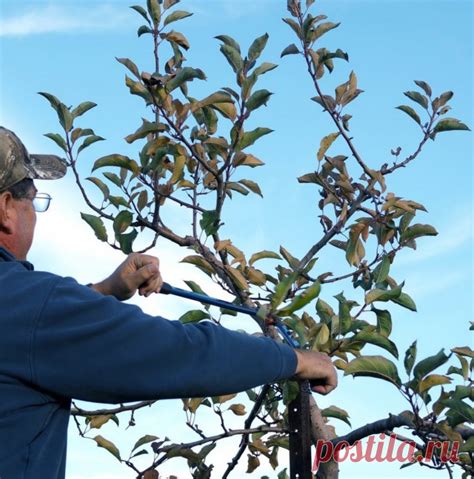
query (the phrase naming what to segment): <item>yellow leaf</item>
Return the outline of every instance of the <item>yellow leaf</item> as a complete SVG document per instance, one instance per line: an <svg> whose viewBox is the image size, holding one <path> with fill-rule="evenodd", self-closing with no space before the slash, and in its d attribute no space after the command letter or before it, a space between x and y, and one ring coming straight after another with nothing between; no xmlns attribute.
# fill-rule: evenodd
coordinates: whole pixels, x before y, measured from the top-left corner
<svg viewBox="0 0 474 479"><path fill-rule="evenodd" d="M95 416L90 420L89 425L92 428L100 429L100 427L106 423L113 417L110 413L109 415L105 415Z"/></svg>
<svg viewBox="0 0 474 479"><path fill-rule="evenodd" d="M170 184L174 184L178 182L181 178L183 174L184 167L186 162L186 157L180 155L175 158L175 161L172 175L169 181Z"/></svg>
<svg viewBox="0 0 474 479"><path fill-rule="evenodd" d="M340 133L338 132L336 133L332 133L324 137L321 141L319 150L317 154L317 156L318 162L322 160L325 154L335 140L336 140Z"/></svg>
<svg viewBox="0 0 474 479"><path fill-rule="evenodd" d="M229 407L229 408L235 415L242 416L246 415L246 413L245 406L242 404L234 404Z"/></svg>
<svg viewBox="0 0 474 479"><path fill-rule="evenodd" d="M242 274L239 270L230 266L226 265L225 268L226 270L229 274L236 285L242 290L248 290L249 286L246 280Z"/></svg>

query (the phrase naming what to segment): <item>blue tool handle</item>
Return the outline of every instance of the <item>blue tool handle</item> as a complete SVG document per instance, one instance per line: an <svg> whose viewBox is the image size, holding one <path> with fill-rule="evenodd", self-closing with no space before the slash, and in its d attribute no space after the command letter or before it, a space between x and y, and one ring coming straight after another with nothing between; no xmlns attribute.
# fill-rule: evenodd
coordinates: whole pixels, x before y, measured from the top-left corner
<svg viewBox="0 0 474 479"><path fill-rule="evenodd" d="M202 294L174 287L165 282L160 289L160 293L173 295L211 305L256 317L257 309L241 306ZM287 327L279 318L275 318L275 325L288 345L294 348L298 348L299 344L292 338L289 330Z"/></svg>

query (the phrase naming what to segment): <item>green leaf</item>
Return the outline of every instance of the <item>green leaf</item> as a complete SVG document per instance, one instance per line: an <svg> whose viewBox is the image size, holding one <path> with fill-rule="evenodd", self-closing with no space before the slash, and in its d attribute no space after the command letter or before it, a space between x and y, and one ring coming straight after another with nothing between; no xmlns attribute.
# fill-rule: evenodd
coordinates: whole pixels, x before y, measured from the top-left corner
<svg viewBox="0 0 474 479"><path fill-rule="evenodd" d="M138 231L134 230L133 231L127 234L116 234L116 238L118 241L121 249L125 254L129 254L133 252L133 243L138 235Z"/></svg>
<svg viewBox="0 0 474 479"><path fill-rule="evenodd" d="M143 123L134 133L129 135L124 138L130 144L137 140L137 139L141 139L147 137L150 133L154 133L161 132L169 130L168 126L162 123L150 122L143 118Z"/></svg>
<svg viewBox="0 0 474 479"><path fill-rule="evenodd" d="M275 291L273 295L271 300L271 304L274 310L280 304L284 301L293 284L297 277L297 273L291 273L284 278L281 282L279 282L275 288Z"/></svg>
<svg viewBox="0 0 474 479"><path fill-rule="evenodd" d="M142 437L135 443L135 444L131 452L135 451L137 448L145 444L149 443L158 439L158 437L153 435L146 435Z"/></svg>
<svg viewBox="0 0 474 479"><path fill-rule="evenodd" d="M243 60L238 50L231 46L225 44L220 46L220 50L223 54L234 71L236 73L240 72L243 68Z"/></svg>
<svg viewBox="0 0 474 479"><path fill-rule="evenodd" d="M104 172L103 174L107 179L120 188L122 185L120 178L115 173L109 172Z"/></svg>
<svg viewBox="0 0 474 479"><path fill-rule="evenodd" d="M387 338L390 336L392 329L392 324L391 315L389 311L385 310L380 310L372 307L372 311L376 314L377 318L377 332L383 336Z"/></svg>
<svg viewBox="0 0 474 479"><path fill-rule="evenodd" d="M432 90L429 84L423 81L419 81L415 80L415 84L424 90L425 94L426 93L430 98L432 94Z"/></svg>
<svg viewBox="0 0 474 479"><path fill-rule="evenodd" d="M77 153L79 154L80 152L94 143L99 141L103 141L106 140L102 137L95 135L90 135L85 139L78 149Z"/></svg>
<svg viewBox="0 0 474 479"><path fill-rule="evenodd" d="M134 62L127 58L117 58L116 56L116 60L120 63L124 65L137 79L140 79L140 74L138 68L135 64Z"/></svg>
<svg viewBox="0 0 474 479"><path fill-rule="evenodd" d="M328 324L331 323L331 320L335 313L331 306L327 303L321 299L319 298L316 304L316 311L318 315L323 322Z"/></svg>
<svg viewBox="0 0 474 479"><path fill-rule="evenodd" d="M280 56L280 58L281 58L287 55L297 54L301 53L300 52L298 48L295 44L291 44L285 48L282 52Z"/></svg>
<svg viewBox="0 0 474 479"><path fill-rule="evenodd" d="M120 196L116 196L110 195L108 199L112 205L114 205L117 209L121 206L128 208L129 205L127 201L124 197Z"/></svg>
<svg viewBox="0 0 474 479"><path fill-rule="evenodd" d="M152 97L149 91L141 82L132 80L127 74L125 80L126 85L129 89L131 94L136 95L140 97L145 100L148 105L153 103Z"/></svg>
<svg viewBox="0 0 474 479"><path fill-rule="evenodd" d="M201 321L201 320L210 318L209 314L201 310L191 310L182 315L179 319L179 320L182 324L193 323Z"/></svg>
<svg viewBox="0 0 474 479"><path fill-rule="evenodd" d="M447 131L460 130L471 130L468 126L458 120L454 118L444 118L438 122L435 126L433 130L434 134L441 132Z"/></svg>
<svg viewBox="0 0 474 479"><path fill-rule="evenodd" d="M470 400L474 400L474 388L473 388L469 386L458 386L460 385L456 386L456 387L452 397L455 399L462 400L460 399L470 398Z"/></svg>
<svg viewBox="0 0 474 479"><path fill-rule="evenodd" d="M429 101L428 103L428 98L418 92L414 91L408 91L403 94L413 101L419 104L425 109L429 108L428 107Z"/></svg>
<svg viewBox="0 0 474 479"><path fill-rule="evenodd" d="M451 91L447 91L440 95L440 96L438 99L438 108L444 106L450 100L451 100L454 95L455 94Z"/></svg>
<svg viewBox="0 0 474 479"><path fill-rule="evenodd" d="M315 281L315 282L294 298L289 305L278 311L277 314L283 316L289 316L294 312L302 308L308 304L319 295L321 289L321 285L319 281Z"/></svg>
<svg viewBox="0 0 474 479"><path fill-rule="evenodd" d="M151 34L153 33L152 29L145 25L143 25L139 27L137 31L137 36L140 37L144 34Z"/></svg>
<svg viewBox="0 0 474 479"><path fill-rule="evenodd" d="M149 24L150 22L147 12L146 11L143 7L138 5L130 6L130 8L134 10L140 14Z"/></svg>
<svg viewBox="0 0 474 479"><path fill-rule="evenodd" d="M420 125L421 125L421 120L419 116L414 109L409 106L405 105L401 105L396 107L396 109L398 109L406 113L407 114L415 121Z"/></svg>
<svg viewBox="0 0 474 479"><path fill-rule="evenodd" d="M470 436L461 446L459 450L459 452L463 452L473 454L474 452L474 436ZM468 479L469 477L469 473L465 472L462 477L462 479Z"/></svg>
<svg viewBox="0 0 474 479"><path fill-rule="evenodd" d="M72 129L73 123L73 117L69 109L65 105L61 103L58 110L58 116L60 123L63 127L66 132L68 132Z"/></svg>
<svg viewBox="0 0 474 479"><path fill-rule="evenodd" d="M195 282L191 280L184 280L185 283L193 292L205 295L207 296L207 292L206 294L203 289Z"/></svg>
<svg viewBox="0 0 474 479"><path fill-rule="evenodd" d="M474 422L474 408L467 404L463 401L454 399L441 400L442 404L448 406L450 409L447 414L449 424L453 427L460 423L467 422Z"/></svg>
<svg viewBox="0 0 474 479"><path fill-rule="evenodd" d="M273 130L266 128L260 127L248 132L245 132L237 147L239 150L243 150L249 146L253 145L257 140L263 136L273 132Z"/></svg>
<svg viewBox="0 0 474 479"><path fill-rule="evenodd" d="M321 180L318 174L316 173L308 173L297 178L298 182L301 183L310 183L321 184Z"/></svg>
<svg viewBox="0 0 474 479"><path fill-rule="evenodd" d="M216 92L201 100L193 103L191 107L191 111L195 111L200 108L207 106L211 106L216 104L225 103L229 103L233 104L232 98L228 93L220 92Z"/></svg>
<svg viewBox="0 0 474 479"><path fill-rule="evenodd" d="M219 216L216 210L213 210L203 212L202 217L200 221L200 225L202 229L206 234L207 236L211 236L218 232L219 226Z"/></svg>
<svg viewBox="0 0 474 479"><path fill-rule="evenodd" d="M399 297L397 298L392 299L392 301L412 311L416 312L417 310L416 305L412 298L407 294L403 292L401 292Z"/></svg>
<svg viewBox="0 0 474 479"><path fill-rule="evenodd" d="M303 34L300 26L295 20L288 18L283 18L282 20L291 27L291 28L296 34L299 39L303 39Z"/></svg>
<svg viewBox="0 0 474 479"><path fill-rule="evenodd" d="M120 234L124 233L128 228L131 224L133 220L133 216L131 212L129 211L121 211L116 217L114 220L113 224L113 228L115 232L115 233Z"/></svg>
<svg viewBox="0 0 474 479"><path fill-rule="evenodd" d="M147 8L155 26L159 24L161 16L161 9L158 0L147 0Z"/></svg>
<svg viewBox="0 0 474 479"><path fill-rule="evenodd" d="M96 185L101 191L104 197L104 201L105 199L106 201L110 194L110 191L107 185L99 179L94 177L88 177L86 179Z"/></svg>
<svg viewBox="0 0 474 479"><path fill-rule="evenodd" d="M166 83L166 89L170 92L174 90L182 85L186 82L191 81L195 79L205 80L206 78L204 72L200 69L196 69L188 67L185 67L178 71L178 73L173 78Z"/></svg>
<svg viewBox="0 0 474 479"><path fill-rule="evenodd" d="M47 99L54 110L58 113L59 113L59 109L61 104L62 104L58 98L53 95L46 92L39 92L37 93Z"/></svg>
<svg viewBox="0 0 474 479"><path fill-rule="evenodd" d="M382 335L375 331L372 331L365 329L356 334L353 339L355 341L360 341L365 343L369 343L380 347L386 350L398 359L398 351L396 345L386 337Z"/></svg>
<svg viewBox="0 0 474 479"><path fill-rule="evenodd" d="M300 388L299 387L298 382L290 380L288 380L283 383L282 391L283 395L283 402L286 406L287 405L295 399L299 393Z"/></svg>
<svg viewBox="0 0 474 479"><path fill-rule="evenodd" d="M89 101L87 101L80 104L74 109L71 112L72 118L76 118L80 116L91 109L97 106L97 104Z"/></svg>
<svg viewBox="0 0 474 479"><path fill-rule="evenodd" d="M252 266L256 261L267 258L268 259L281 259L280 255L274 252L266 250L263 250L252 255L248 263Z"/></svg>
<svg viewBox="0 0 474 479"><path fill-rule="evenodd" d="M340 24L341 23L339 23L326 22L321 24L311 33L310 38L311 41L314 41L321 37L328 32L333 29L337 28Z"/></svg>
<svg viewBox="0 0 474 479"><path fill-rule="evenodd" d="M80 138L85 136L94 135L94 133L92 129L88 129L76 128L71 132L71 140L73 144Z"/></svg>
<svg viewBox="0 0 474 479"><path fill-rule="evenodd" d="M261 36L254 40L254 41L251 45L248 52L248 58L250 62L254 61L259 58L267 43L269 36L266 32L265 34Z"/></svg>
<svg viewBox="0 0 474 479"><path fill-rule="evenodd" d="M434 374L426 376L419 384L418 390L421 394L435 386L446 384L450 384L451 380L449 377L441 375Z"/></svg>
<svg viewBox="0 0 474 479"><path fill-rule="evenodd" d="M135 174L139 174L139 168L136 162L125 156L117 154L113 154L102 157L95 161L92 170L93 171L100 168L112 166L117 167L123 168L132 172Z"/></svg>
<svg viewBox="0 0 474 479"><path fill-rule="evenodd" d="M377 266L374 270L373 273L374 282L377 283L381 283L385 281L389 273L391 264L390 259L388 255L385 255L382 260Z"/></svg>
<svg viewBox="0 0 474 479"><path fill-rule="evenodd" d="M93 230L97 238L101 241L107 241L108 237L104 224L101 218L90 214L81 213L81 216L84 221L86 221Z"/></svg>
<svg viewBox="0 0 474 479"><path fill-rule="evenodd" d="M346 300L342 292L334 297L338 300L339 304L338 317L340 328L340 333L344 334L351 330L352 322L352 318L350 313L352 308L356 303L355 302Z"/></svg>
<svg viewBox="0 0 474 479"><path fill-rule="evenodd" d="M164 0L163 2L163 6L165 10L169 9L170 8L176 4L180 2L180 0Z"/></svg>
<svg viewBox="0 0 474 479"><path fill-rule="evenodd" d="M433 226L425 224L416 224L407 228L400 236L400 241L403 242L409 241L424 236L435 236L438 234L436 230Z"/></svg>
<svg viewBox="0 0 474 479"><path fill-rule="evenodd" d="M417 380L421 379L434 370L447 362L450 356L448 356L444 353L444 349L442 349L435 355L427 358L417 363L414 369L414 376Z"/></svg>
<svg viewBox="0 0 474 479"><path fill-rule="evenodd" d="M361 356L349 362L343 374L346 376L350 374L354 376L365 376L378 378L393 383L398 389L401 385L401 381L399 377L396 365L391 361L381 356Z"/></svg>
<svg viewBox="0 0 474 479"><path fill-rule="evenodd" d="M387 290L379 289L374 289L368 292L365 297L365 304L370 304L376 301L383 301L385 302L399 297L401 293L401 286L395 287L397 288Z"/></svg>
<svg viewBox="0 0 474 479"><path fill-rule="evenodd" d="M277 68L278 65L266 62L263 62L259 67L255 68L255 69L252 75L254 75L257 77L270 71L276 68Z"/></svg>
<svg viewBox="0 0 474 479"><path fill-rule="evenodd" d="M97 446L105 449L113 455L121 462L121 458L120 453L118 449L115 445L115 444L110 441L99 435L94 438L94 441L99 445Z"/></svg>
<svg viewBox="0 0 474 479"><path fill-rule="evenodd" d="M408 213L403 214L403 215L400 221L399 228L401 233L404 233L407 228L411 222L415 217L415 214L407 212Z"/></svg>
<svg viewBox="0 0 474 479"><path fill-rule="evenodd" d="M63 151L67 152L67 147L66 143L64 139L60 134L54 133L48 133L44 135L44 136L54 141Z"/></svg>
<svg viewBox="0 0 474 479"><path fill-rule="evenodd" d="M196 255L190 255L181 260L182 263L186 263L195 265L197 267L202 271L209 275L213 275L214 271L210 264L205 259L200 256Z"/></svg>
<svg viewBox="0 0 474 479"><path fill-rule="evenodd" d="M171 23L188 17L193 15L192 13L185 11L179 10L175 11L169 15L168 15L164 21L164 26L165 26Z"/></svg>
<svg viewBox="0 0 474 479"><path fill-rule="evenodd" d="M410 375L411 372L416 359L417 353L417 342L416 339L406 351L405 353L404 364L407 375Z"/></svg>
<svg viewBox="0 0 474 479"><path fill-rule="evenodd" d="M263 105L267 105L267 103L272 93L265 89L261 89L263 90L258 90L253 93L247 101L246 104L248 111L252 111L258 108Z"/></svg>
<svg viewBox="0 0 474 479"><path fill-rule="evenodd" d="M240 53L240 47L238 43L231 37L227 35L218 35L220 36L216 36L215 38L223 42L224 44L229 46L233 48L239 53Z"/></svg>
<svg viewBox="0 0 474 479"><path fill-rule="evenodd" d="M350 426L352 428L351 423L349 420L349 414L344 410L340 408L333 405L332 406L325 408L321 410L321 413L323 417L332 417L340 420L344 422Z"/></svg>

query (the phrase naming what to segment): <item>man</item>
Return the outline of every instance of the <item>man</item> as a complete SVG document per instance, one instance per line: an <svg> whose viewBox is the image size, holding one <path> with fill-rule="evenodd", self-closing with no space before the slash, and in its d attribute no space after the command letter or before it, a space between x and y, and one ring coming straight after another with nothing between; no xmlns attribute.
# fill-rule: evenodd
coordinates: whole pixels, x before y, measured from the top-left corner
<svg viewBox="0 0 474 479"><path fill-rule="evenodd" d="M293 377L312 380L314 392L326 394L336 387L337 380L335 370L327 356L320 353L297 351L268 338L259 338L231 331L208 322L188 325L145 314L138 307L119 302L137 293L147 296L159 291L162 284L158 260L152 256L131 254L107 280L90 287L80 285L72 279L36 271L26 259L33 240L37 211L46 211L51 197L37 193L33 179L59 179L67 170L60 158L49 155L29 155L23 144L13 132L0 127L0 457L0 479L62 479L65 475L66 441L71 399L110 403L152 399L211 396L240 391L262 384Z"/></svg>

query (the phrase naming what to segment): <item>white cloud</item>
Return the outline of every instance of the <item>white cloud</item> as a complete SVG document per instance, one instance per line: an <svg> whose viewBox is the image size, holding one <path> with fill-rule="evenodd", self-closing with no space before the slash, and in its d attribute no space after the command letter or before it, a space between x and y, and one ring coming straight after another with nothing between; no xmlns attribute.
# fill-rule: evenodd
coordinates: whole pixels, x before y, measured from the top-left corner
<svg viewBox="0 0 474 479"><path fill-rule="evenodd" d="M43 5L35 8L29 8L22 13L6 16L0 19L0 36L21 36L50 33L66 33L110 30L126 24L130 21L130 13L125 5L116 6L98 3L95 7L88 3L81 6L70 4L66 5L54 4Z"/></svg>

